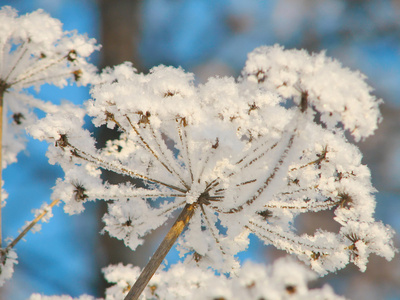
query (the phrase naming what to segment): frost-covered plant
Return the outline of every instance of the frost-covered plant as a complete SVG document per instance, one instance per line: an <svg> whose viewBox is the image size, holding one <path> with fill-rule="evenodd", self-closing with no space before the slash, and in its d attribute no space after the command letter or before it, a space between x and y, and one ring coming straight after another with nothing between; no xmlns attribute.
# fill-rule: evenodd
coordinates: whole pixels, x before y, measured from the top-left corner
<svg viewBox="0 0 400 300"><path fill-rule="evenodd" d="M40 10L24 15L18 16L16 10L7 6L0 9L0 99L3 105L3 115L8 119L3 125L3 156L2 163L4 167L8 164L16 161L16 156L25 146L22 130L34 122L36 118L34 107L49 113L57 108L50 103L33 98L27 89L33 87L38 90L44 84L50 84L60 87L64 87L70 82L87 85L92 78L95 67L87 62L87 57L99 47L95 45L95 40L79 35L75 32L62 31L62 24L59 20L52 18L46 13Z"/></svg>
<svg viewBox="0 0 400 300"><path fill-rule="evenodd" d="M0 160L2 169L11 163L16 162L18 153L26 147L25 129L37 121L37 112L54 113L59 109L63 111L75 110L72 105L66 103L59 106L34 98L30 92L34 88L38 91L43 84L50 84L61 88L72 82L85 85L89 83L93 78L96 68L87 61L88 56L94 51L99 49L94 40L78 34L74 31L70 32L62 31L62 23L40 10L24 15L18 16L17 11L9 6L5 6L0 11ZM5 248L1 250L2 238L0 225L0 285L11 276L12 270L11 266L16 262L16 255L12 248L21 237L11 243ZM5 205L4 199L6 195L3 190L2 195L1 206ZM0 183L3 183L0 169Z"/></svg>
<svg viewBox="0 0 400 300"><path fill-rule="evenodd" d="M310 55L304 50L288 50L275 46L259 48L250 53L240 78L211 78L203 85L195 85L193 75L178 68L161 66L153 68L148 75L140 74L128 63L103 71L100 83L91 90L93 99L86 103L87 112L95 126L107 125L120 131L120 137L107 143L105 148L96 150L96 142L91 133L83 128L84 113L59 115L51 114L31 128L32 136L53 142L47 153L51 163L58 163L64 168L65 178L57 182L53 196L65 201L65 211L71 214L83 211L85 201L109 200L108 212L104 217L104 231L121 240L133 250L143 242L142 236L164 224L178 209L182 209L171 229L125 299L136 299L177 238L180 251L187 265L197 265L235 276L239 272L239 263L235 255L248 247L250 234L254 234L264 242L295 255L322 275L342 268L352 262L364 272L369 254L374 253L390 260L395 252L392 242L393 230L373 218L375 203L369 169L361 163L362 153L345 137L347 131L358 141L372 134L380 121L379 101L372 95L363 75L342 67L339 62L326 57L324 53ZM331 209L341 229L337 233L318 230L312 235L298 234L294 225L295 216L308 212L316 212ZM101 181L102 168L126 176L127 183L114 185Z"/></svg>
<svg viewBox="0 0 400 300"><path fill-rule="evenodd" d="M280 258L271 266L267 267L248 262L239 270L237 277L229 278L222 276L218 276L210 269L204 270L195 266L190 266L180 263L173 265L170 269L159 271L152 279L144 291L141 299L186 300L186 299L199 300L223 299L228 300L261 299L280 300L284 299L301 300L315 300L319 299L332 300L343 300L345 298L335 295L330 286L325 285L321 288L309 288L308 283L319 276L304 266L287 258ZM106 280L114 285L106 289L105 300L122 300L140 273L140 269L131 265L124 266L120 264L109 266L103 270ZM35 293L29 300L73 300L73 298L65 296L43 296ZM88 296L81 296L78 300L93 300Z"/></svg>

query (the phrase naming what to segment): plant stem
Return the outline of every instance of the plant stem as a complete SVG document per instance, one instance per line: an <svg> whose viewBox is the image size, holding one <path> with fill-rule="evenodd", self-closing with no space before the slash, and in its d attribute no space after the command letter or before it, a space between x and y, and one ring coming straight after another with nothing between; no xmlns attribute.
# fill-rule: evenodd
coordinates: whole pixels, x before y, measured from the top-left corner
<svg viewBox="0 0 400 300"><path fill-rule="evenodd" d="M53 201L52 202L52 203L46 207L40 215L39 215L33 220L31 222L18 236L18 237L13 240L7 247L7 249L10 249L14 247L33 227L34 226L48 213L50 209L56 205L60 200L61 199L57 199Z"/></svg>
<svg viewBox="0 0 400 300"><path fill-rule="evenodd" d="M193 203L191 204L186 204L182 211L169 231L152 257L125 298L125 300L137 300L158 268L186 226L193 215L196 207L198 203Z"/></svg>

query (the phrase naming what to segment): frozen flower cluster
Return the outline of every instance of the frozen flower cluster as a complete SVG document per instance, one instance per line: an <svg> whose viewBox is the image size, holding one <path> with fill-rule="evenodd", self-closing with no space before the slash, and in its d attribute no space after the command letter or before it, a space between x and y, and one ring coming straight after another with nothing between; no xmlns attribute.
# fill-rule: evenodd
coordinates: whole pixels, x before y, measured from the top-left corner
<svg viewBox="0 0 400 300"><path fill-rule="evenodd" d="M37 118L35 108L47 112L53 112L59 109L55 105L35 98L29 94L29 89L34 87L37 91L43 84L51 84L61 88L72 82L85 85L91 82L96 68L86 60L93 52L99 49L94 40L73 32L62 31L62 24L59 20L52 18L46 13L40 10L24 15L18 16L17 11L9 6L5 6L0 11L0 97L3 110L3 118L8 120L2 123L3 141L3 156L2 163L3 167L16 161L17 154L25 148L24 129L36 121Z"/></svg>
<svg viewBox="0 0 400 300"><path fill-rule="evenodd" d="M265 243L294 254L320 274L337 271L352 262L364 271L371 252L391 260L395 251L392 243L393 229L374 219L375 201L368 168L361 163L362 156L358 148L347 140L345 133L349 132L357 141L373 133L380 119L378 107L380 101L374 97L362 74L351 71L323 53L310 55L304 51L284 49L278 46L257 48L250 53L240 78L212 77L203 85L195 85L193 75L179 68L160 66L154 68L146 75L137 73L129 62L106 70L91 91L92 97L84 106L95 127L104 125L120 130L119 138L108 142L105 148L98 149L92 133L83 128L85 114L82 109L76 113L50 114L30 128L34 137L52 142L47 155L52 163L58 163L64 168L65 178L58 180L53 197L65 201L65 211L72 214L83 211L85 201L106 200L109 208L103 219L105 224L104 231L121 240L133 250L142 243L145 234L164 224L178 210L186 206L193 210L187 229L178 240L179 249L186 262L228 273L235 274L240 266L235 254L248 248L250 234L254 234ZM313 235L298 234L293 222L301 213L334 210L334 219L340 226L339 232L316 231ZM101 180L102 169L125 175L126 182L115 186Z"/></svg>
<svg viewBox="0 0 400 300"><path fill-rule="evenodd" d="M315 300L319 299L334 300L344 300L344 298L336 295L330 286L325 285L321 288L309 288L307 283L316 279L317 275L300 264L286 258L278 259L271 267L267 267L249 262L245 264L236 277L230 278L216 275L212 270L203 270L194 266L189 267L181 263L174 265L168 270L161 270L153 277L140 299L184 300L189 299L198 300L225 299L225 300L262 299L281 300L285 299L300 300ZM125 266L121 264L109 266L103 270L106 280L114 285L106 289L105 300L119 300L124 298L140 272L139 268L131 265ZM65 296L43 296L36 294L31 296L30 300L95 300L89 296L82 296L78 299Z"/></svg>

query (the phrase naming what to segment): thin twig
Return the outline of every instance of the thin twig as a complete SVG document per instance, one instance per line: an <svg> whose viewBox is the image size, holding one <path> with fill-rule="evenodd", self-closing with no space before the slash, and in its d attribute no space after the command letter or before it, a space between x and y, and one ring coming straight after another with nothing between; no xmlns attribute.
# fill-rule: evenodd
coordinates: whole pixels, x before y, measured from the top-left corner
<svg viewBox="0 0 400 300"><path fill-rule="evenodd" d="M183 156L186 157L187 162L185 162L186 165L189 170L191 178L191 181L193 184L194 178L192 170L191 161L189 152L189 148L187 140L187 133L184 126L184 124L182 128L181 126L183 122L187 122L182 120L180 121L176 120L176 121L178 125L177 130L178 128L178 133L182 148Z"/></svg>
<svg viewBox="0 0 400 300"><path fill-rule="evenodd" d="M150 260L125 298L125 300L137 300L140 296L150 280L174 244L175 242L189 222L194 213L198 203L195 203L190 204L186 204L182 211L171 228Z"/></svg>
<svg viewBox="0 0 400 300"><path fill-rule="evenodd" d="M187 189L191 188L189 186L182 177L179 173L180 172L176 171L173 165L168 158L166 153L163 152L162 146L156 133L150 123L148 125L151 131L152 136L153 136L157 146L160 152L161 156L163 156L165 163L168 165L171 172L175 174L186 189ZM166 147L166 151L170 151L166 145L164 140L161 137L161 139Z"/></svg>
<svg viewBox="0 0 400 300"><path fill-rule="evenodd" d="M277 209L298 210L304 210L304 212L310 212L324 210L331 209L332 207L340 205L340 201L334 201L336 202L331 201L333 202L318 203L320 202L308 203L304 202L304 204L291 203L291 202L280 203L278 202L274 203L274 202L264 205L265 208L272 209Z"/></svg>
<svg viewBox="0 0 400 300"><path fill-rule="evenodd" d="M33 220L31 222L18 236L18 237L13 240L7 247L7 249L10 249L14 247L30 230L47 214L51 209L53 207L60 201L60 199L56 199L44 209L42 210L44 211Z"/></svg>
<svg viewBox="0 0 400 300"><path fill-rule="evenodd" d="M11 69L8 74L4 79L5 82L10 81L8 80L11 75L16 68L19 62L20 62L27 52L28 48L26 45L26 41L24 41L19 47L19 51L22 52L18 59L16 61L14 65Z"/></svg>
<svg viewBox="0 0 400 300"><path fill-rule="evenodd" d="M10 84L10 85L14 85L19 83L29 78L30 78L36 74L38 74L48 69L57 64L62 62L65 59L67 59L68 55L65 55L53 61L48 64L43 66L44 67L41 66L34 68L26 70L26 72L22 78L17 79L11 83Z"/></svg>
<svg viewBox="0 0 400 300"><path fill-rule="evenodd" d="M290 137L286 146L281 156L280 156L278 161L270 174L264 182L262 186L259 187L252 197L247 200L244 204L238 206L238 207L230 209L229 211L220 211L225 214L236 213L243 210L245 206L247 206L251 205L254 201L258 199L259 197L263 192L269 185L274 178L278 171L279 171L288 155L289 151L292 147L295 136L294 132Z"/></svg>
<svg viewBox="0 0 400 300"><path fill-rule="evenodd" d="M174 190L184 193L188 192L181 188L175 186L171 184L165 183L161 181L128 169L124 166L120 165L116 162L112 163L101 159L91 154L84 151L80 150L74 146L68 143L68 146L72 149L71 154L76 157L92 163L105 169L110 170L122 175L126 175L131 177L138 178L151 182L162 185Z"/></svg>
<svg viewBox="0 0 400 300"><path fill-rule="evenodd" d="M215 234L213 226L208 217L202 204L201 203L200 207L207 224L211 233L211 234L215 241L222 254L223 255L227 254L226 253L223 249L218 238L217 237L216 232Z"/></svg>

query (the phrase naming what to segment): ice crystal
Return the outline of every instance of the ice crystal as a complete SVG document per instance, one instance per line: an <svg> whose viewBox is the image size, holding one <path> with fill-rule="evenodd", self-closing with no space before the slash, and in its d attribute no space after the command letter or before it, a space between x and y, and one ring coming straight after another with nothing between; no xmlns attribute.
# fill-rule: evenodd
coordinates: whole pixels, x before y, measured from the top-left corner
<svg viewBox="0 0 400 300"><path fill-rule="evenodd" d="M108 143L104 149L95 149L96 142L90 132L82 128L84 112L48 116L30 129L35 137L53 142L48 153L51 163L58 162L64 169L66 178L58 181L53 197L62 199L68 213L82 212L85 202L100 199L109 201L109 210L104 217L105 231L134 249L143 242L143 236L161 225L178 210L187 205L195 206L195 212L179 242L179 248L187 263L210 267L223 272L236 272L239 266L235 255L248 247L250 234L254 234L264 242L296 255L322 275L340 269L352 262L364 271L370 252L390 260L393 256L392 229L374 220L375 201L368 168L361 163L362 156L358 148L346 139L346 130L358 141L373 133L380 118L377 99L372 95L363 75L342 67L339 62L326 57L324 53L310 55L304 51L288 50L276 46L259 48L250 53L242 74L238 79L223 77L210 78L204 85L194 85L194 75L177 68L163 66L155 67L146 75L137 73L130 63L126 63L106 70L101 74L100 83L91 89L92 98L85 105L94 125L118 128L121 137ZM341 230L337 233L318 230L312 235L299 235L294 226L296 216L308 212L316 212L332 209ZM118 185L102 182L100 177L102 168L126 176L128 182Z"/></svg>

